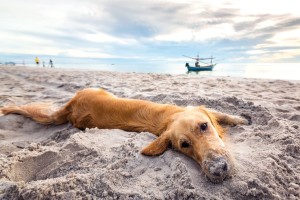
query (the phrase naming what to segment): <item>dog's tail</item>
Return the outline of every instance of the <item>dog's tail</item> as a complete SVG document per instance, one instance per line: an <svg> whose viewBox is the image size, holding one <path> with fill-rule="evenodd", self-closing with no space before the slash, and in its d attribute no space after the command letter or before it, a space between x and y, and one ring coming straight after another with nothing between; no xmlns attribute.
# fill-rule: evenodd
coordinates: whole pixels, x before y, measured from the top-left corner
<svg viewBox="0 0 300 200"><path fill-rule="evenodd" d="M20 106L9 106L1 108L0 109L0 115L1 113L5 115L10 114L19 114L30 118L39 123L44 124L57 124L55 125L62 124L68 122L68 116L70 113L67 108L66 106L56 111L54 111L50 104L43 104L39 103L41 104L32 104Z"/></svg>

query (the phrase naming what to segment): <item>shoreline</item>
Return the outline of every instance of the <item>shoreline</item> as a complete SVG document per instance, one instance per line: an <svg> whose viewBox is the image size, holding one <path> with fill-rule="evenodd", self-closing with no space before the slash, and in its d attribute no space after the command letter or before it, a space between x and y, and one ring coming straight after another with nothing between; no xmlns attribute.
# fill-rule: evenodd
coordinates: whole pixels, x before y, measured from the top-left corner
<svg viewBox="0 0 300 200"><path fill-rule="evenodd" d="M232 177L221 184L213 184L208 181L199 167L193 160L171 149L157 157L142 156L138 151L156 137L149 133L137 133L118 130L108 130L90 129L81 131L66 124L58 126L42 126L24 117L16 115L0 116L0 168L0 198L21 198L27 199L42 198L96 198L174 199L203 198L213 199L296 199L300 198L300 170L299 166L300 138L300 81L225 77L211 77L146 73L99 71L55 68L14 67L0 65L0 107L11 104L25 104L35 102L52 102L59 107L67 102L78 90L89 87L103 88L121 97L149 100L153 102L175 104L181 106L195 106L202 105L230 114L251 116L252 124L248 126L229 127L225 143L231 149L236 161L237 171Z"/></svg>
<svg viewBox="0 0 300 200"><path fill-rule="evenodd" d="M234 78L249 79L272 80L295 81L300 81L299 76L294 75L298 73L296 63L290 63L293 64L292 73L285 74L288 72L286 71L282 71L282 67L279 71L278 65L275 71L268 70L268 68L273 66L260 66L261 64L252 64L251 63L249 67L245 67L250 64L242 63L235 68L240 69L233 72L231 68L222 68L226 65L230 65L227 63L218 65L213 71L192 72L188 73L184 66L181 67L175 66L175 68L171 68L168 66L165 68L158 68L164 70L158 70L157 65L154 70L149 69L149 65L146 71L144 71L139 68L127 66L119 66L115 68L114 65L108 65L88 64L72 65L71 63L69 67L56 67L52 68L33 65L28 66L22 66L20 63L15 66L8 66L11 67L24 67L40 69L54 69L72 71L108 72L123 73L149 74L156 74L177 76L180 75L187 75L191 77L203 77ZM7 67L7 65L0 65L0 66ZM88 69L84 68L86 65ZM258 72L254 72L256 69ZM66 65L65 63L61 65ZM258 67L261 68L258 70ZM237 65L236 63L233 65Z"/></svg>

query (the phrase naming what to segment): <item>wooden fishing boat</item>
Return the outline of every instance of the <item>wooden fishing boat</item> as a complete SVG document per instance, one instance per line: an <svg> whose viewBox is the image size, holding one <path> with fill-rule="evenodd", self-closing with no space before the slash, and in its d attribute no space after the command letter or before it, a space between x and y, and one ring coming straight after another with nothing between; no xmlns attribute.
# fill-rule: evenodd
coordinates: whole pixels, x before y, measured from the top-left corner
<svg viewBox="0 0 300 200"><path fill-rule="evenodd" d="M214 67L216 64L214 64L203 66L196 66L198 67L193 66L189 66L189 65L190 64L186 63L187 70L190 71L212 71Z"/></svg>
<svg viewBox="0 0 300 200"><path fill-rule="evenodd" d="M197 57L191 57L183 55L184 56L195 60L196 62L195 61L195 66L190 66L189 63L186 63L185 66L189 72L192 71L198 72L201 71L212 71L214 67L217 64L212 62L213 58L214 59L212 56L209 58L199 58L199 54L198 53ZM205 60L210 60L210 63L202 61ZM200 65L199 62L204 63L204 65Z"/></svg>

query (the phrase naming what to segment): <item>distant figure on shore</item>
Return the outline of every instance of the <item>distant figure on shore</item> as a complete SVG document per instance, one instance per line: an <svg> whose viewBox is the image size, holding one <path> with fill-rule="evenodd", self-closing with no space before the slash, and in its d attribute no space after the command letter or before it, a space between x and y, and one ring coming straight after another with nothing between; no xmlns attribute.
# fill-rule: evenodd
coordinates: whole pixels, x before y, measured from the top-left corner
<svg viewBox="0 0 300 200"><path fill-rule="evenodd" d="M41 62L43 63L43 67L45 68L45 61Z"/></svg>
<svg viewBox="0 0 300 200"><path fill-rule="evenodd" d="M36 64L39 65L39 58L37 56L35 59Z"/></svg>
<svg viewBox="0 0 300 200"><path fill-rule="evenodd" d="M53 65L53 61L50 59L49 63L51 68L55 67Z"/></svg>

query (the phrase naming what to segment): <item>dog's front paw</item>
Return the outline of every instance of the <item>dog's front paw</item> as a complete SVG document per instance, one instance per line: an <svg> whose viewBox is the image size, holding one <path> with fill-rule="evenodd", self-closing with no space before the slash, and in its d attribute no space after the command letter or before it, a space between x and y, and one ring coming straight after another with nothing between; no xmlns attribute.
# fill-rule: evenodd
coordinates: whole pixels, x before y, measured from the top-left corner
<svg viewBox="0 0 300 200"><path fill-rule="evenodd" d="M240 124L247 125L251 125L252 124L252 120L251 116L250 116L246 114L242 114L240 115L244 118L239 118L244 122Z"/></svg>
<svg viewBox="0 0 300 200"><path fill-rule="evenodd" d="M246 118L245 118L238 116L232 116L230 122L229 120L228 125L234 127L232 126L243 125L250 125L250 121Z"/></svg>

